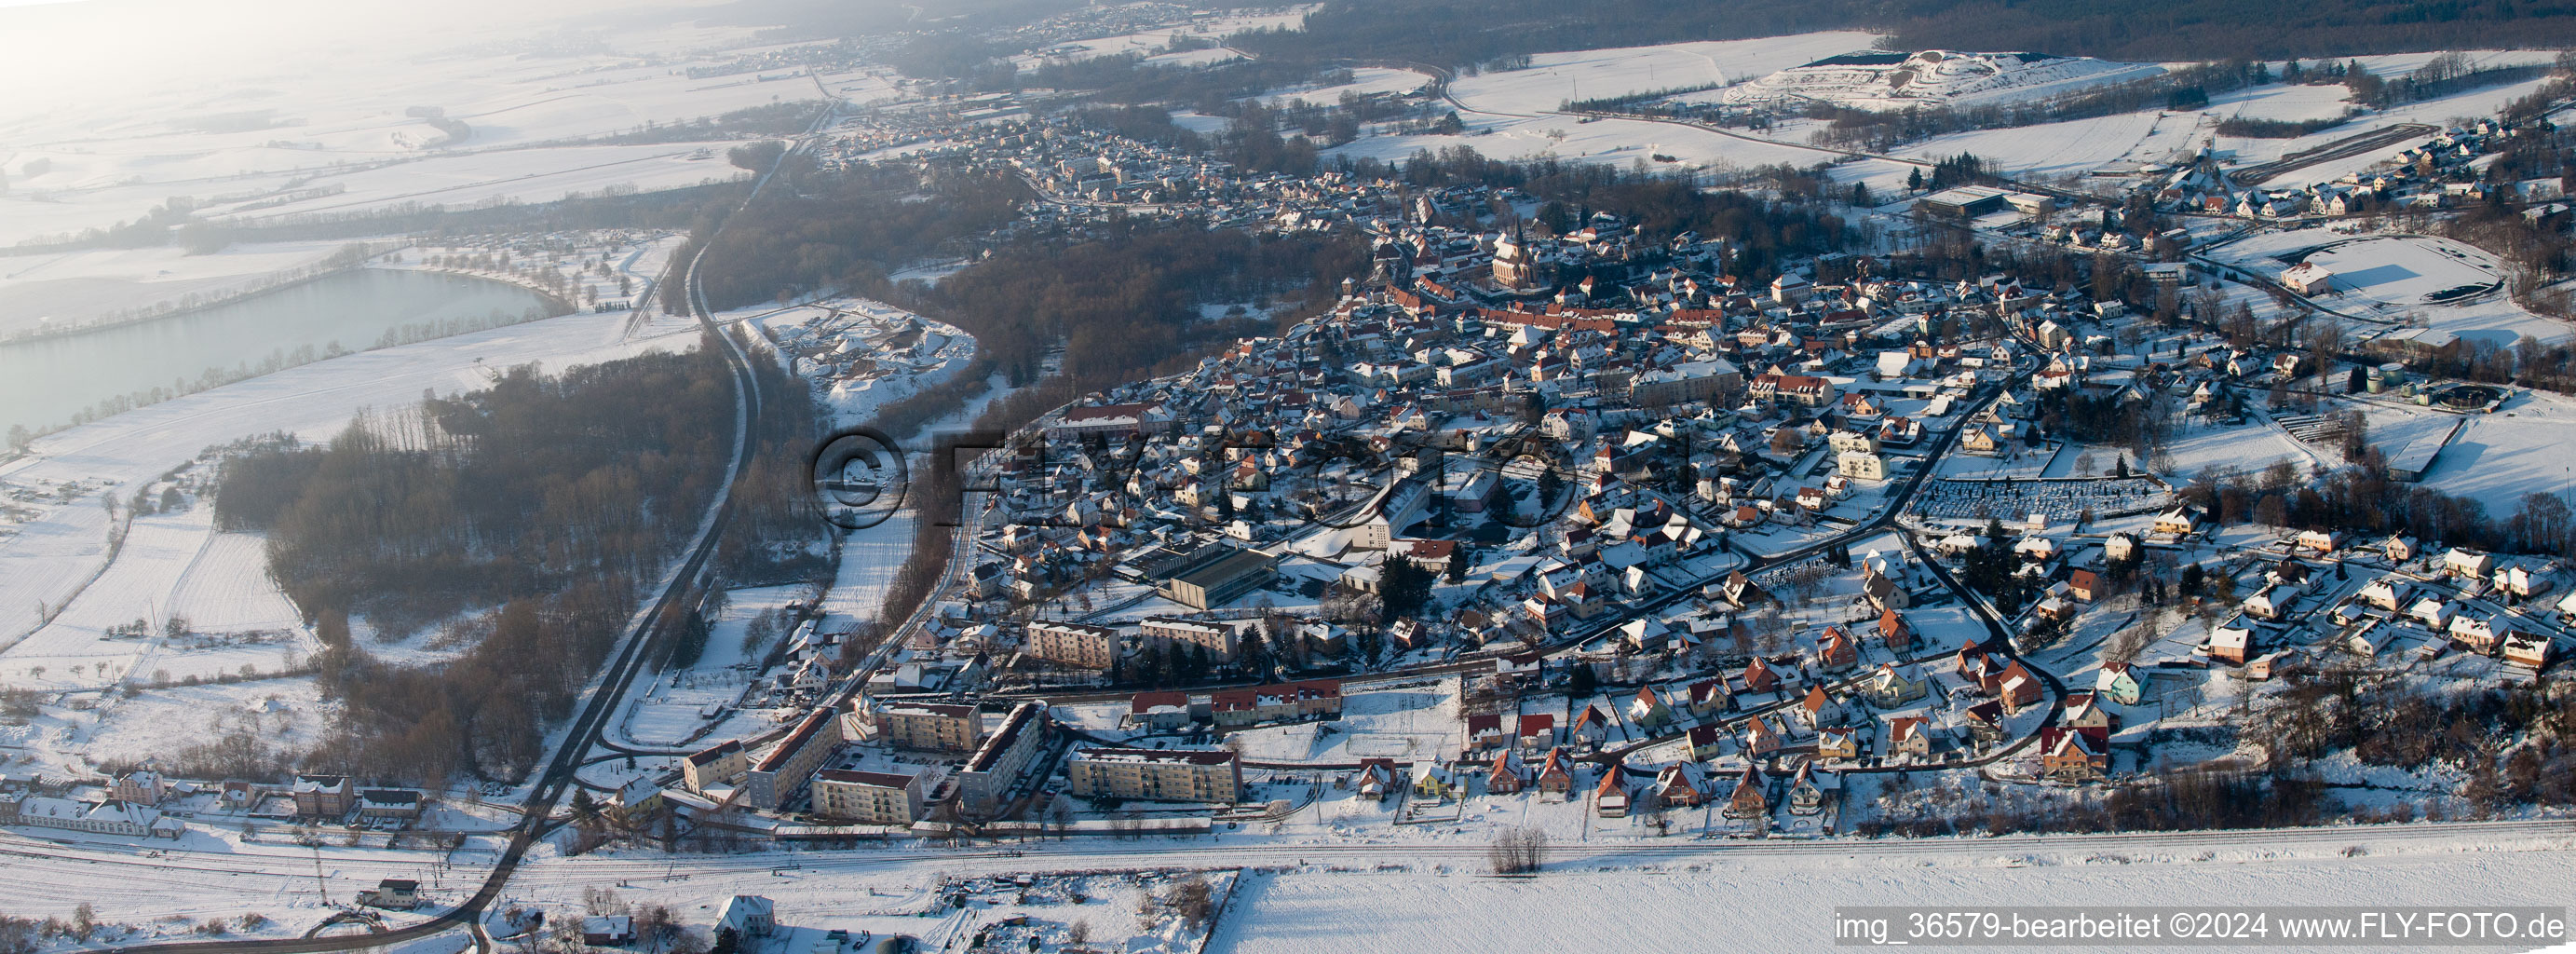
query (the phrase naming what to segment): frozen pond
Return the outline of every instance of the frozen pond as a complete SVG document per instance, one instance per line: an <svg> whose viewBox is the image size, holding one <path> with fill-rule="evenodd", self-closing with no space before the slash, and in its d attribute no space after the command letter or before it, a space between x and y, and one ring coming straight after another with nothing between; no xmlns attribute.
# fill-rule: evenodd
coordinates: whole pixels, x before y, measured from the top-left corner
<svg viewBox="0 0 2576 954"><path fill-rule="evenodd" d="M0 345L0 431L17 424L31 429L68 423L82 410L158 388L173 391L194 390L211 372L226 380L321 356L336 344L350 352L374 347L390 333L408 341L506 323L549 310L546 300L531 291L489 280L428 272L363 269L332 274L233 303L85 333Z"/></svg>

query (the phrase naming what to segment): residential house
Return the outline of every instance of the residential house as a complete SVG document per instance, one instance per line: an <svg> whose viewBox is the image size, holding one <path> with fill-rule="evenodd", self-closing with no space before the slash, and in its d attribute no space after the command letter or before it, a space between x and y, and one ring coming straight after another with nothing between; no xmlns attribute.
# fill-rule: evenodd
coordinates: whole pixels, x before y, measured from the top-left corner
<svg viewBox="0 0 2576 954"><path fill-rule="evenodd" d="M1817 759L1830 763L1857 761L1862 756L1859 738L1860 730L1846 726L1820 729L1817 734Z"/></svg>
<svg viewBox="0 0 2576 954"><path fill-rule="evenodd" d="M1883 708L1893 708L1926 696L1929 690L1929 681L1915 665L1898 666L1891 663L1882 663L1861 692L1873 705Z"/></svg>
<svg viewBox="0 0 2576 954"><path fill-rule="evenodd" d="M1829 790L1838 791L1840 786L1822 784L1814 771L1812 761L1800 764L1790 786L1788 808L1791 814L1803 816L1818 814L1822 811L1829 795Z"/></svg>
<svg viewBox="0 0 2576 954"><path fill-rule="evenodd" d="M1779 674L1772 668L1766 659L1757 656L1751 660L1741 674L1741 680L1746 692L1756 694L1774 692L1780 687L1781 681Z"/></svg>
<svg viewBox="0 0 2576 954"><path fill-rule="evenodd" d="M1650 685L1640 688L1632 699L1627 711L1631 720L1641 728L1650 730L1673 720L1674 715L1662 696Z"/></svg>
<svg viewBox="0 0 2576 954"><path fill-rule="evenodd" d="M2068 579L2069 592L2078 599L2085 602L2094 602L2103 593L2101 576L2092 570L2078 569L2071 572Z"/></svg>
<svg viewBox="0 0 2576 954"><path fill-rule="evenodd" d="M2443 561L2443 571L2452 577L2470 580L2485 580L2494 572L2495 562L2492 555L2458 548L2454 548L2445 553Z"/></svg>
<svg viewBox="0 0 2576 954"><path fill-rule="evenodd" d="M1926 718L1921 716L1900 716L1888 720L1885 736L1887 740L1885 757L1909 756L1916 759L1929 759L1932 753L1930 724Z"/></svg>
<svg viewBox="0 0 2576 954"><path fill-rule="evenodd" d="M1402 774L1391 759L1381 758L1365 758L1353 783L1355 791L1359 798L1382 802L1404 784Z"/></svg>
<svg viewBox="0 0 2576 954"><path fill-rule="evenodd" d="M2240 619L2236 619L2213 630L2208 644L2211 657L2242 666L2247 660L2251 652L2252 630Z"/></svg>
<svg viewBox="0 0 2576 954"><path fill-rule="evenodd" d="M585 945L596 947L618 947L633 943L635 939L631 915L593 915L584 918L581 930L582 940Z"/></svg>
<svg viewBox="0 0 2576 954"><path fill-rule="evenodd" d="M1798 713L1812 728L1838 724L1844 719L1845 714L1842 705L1827 694L1822 685L1812 686L1796 708Z"/></svg>
<svg viewBox="0 0 2576 954"><path fill-rule="evenodd" d="M1970 740L1981 748L2002 741L2008 733L2003 707L1999 701L1988 700L1969 707L1961 711L1959 723L1967 730Z"/></svg>
<svg viewBox="0 0 2576 954"><path fill-rule="evenodd" d="M2105 743L2108 735L2097 730L2062 727L2048 727L2041 730L2042 773L2048 777L2069 780L2098 780L2107 770L2109 761Z"/></svg>
<svg viewBox="0 0 2576 954"><path fill-rule="evenodd" d="M1515 751L1506 750L1496 753L1485 774L1485 791L1491 795L1503 795L1516 794L1524 790L1529 782L1529 774Z"/></svg>
<svg viewBox="0 0 2576 954"><path fill-rule="evenodd" d="M1608 740L1610 716L1596 705L1587 705L1585 711L1578 716L1575 724L1569 733L1571 741L1582 751L1590 751L1596 749Z"/></svg>
<svg viewBox="0 0 2576 954"><path fill-rule="evenodd" d="M1594 805L1597 816L1605 818L1625 817L1630 806L1630 794L1624 775L1624 769L1615 762L1605 766L1602 779L1594 793Z"/></svg>
<svg viewBox="0 0 2576 954"><path fill-rule="evenodd" d="M302 774L295 777L291 790L298 816L326 818L337 818L347 815L355 806L355 788L351 778L340 775Z"/></svg>
<svg viewBox="0 0 2576 954"><path fill-rule="evenodd" d="M1828 627L1818 645L1817 660L1819 668L1829 673L1837 673L1849 670L1858 664L1859 656L1855 641L1839 626Z"/></svg>
<svg viewBox="0 0 2576 954"><path fill-rule="evenodd" d="M1878 634L1890 651L1901 655L1911 651L1915 644L1915 631L1895 609L1884 609L1877 622Z"/></svg>
<svg viewBox="0 0 2576 954"><path fill-rule="evenodd" d="M2191 535L2200 529L2204 516L2198 508L2183 504L2159 514L2153 524L2153 533L2180 537Z"/></svg>
<svg viewBox="0 0 2576 954"><path fill-rule="evenodd" d="M1767 780L1757 764L1747 763L1728 798L1723 814L1728 818L1744 819L1768 816L1771 807Z"/></svg>
<svg viewBox="0 0 2576 954"><path fill-rule="evenodd" d="M1557 743L1556 716L1552 713L1521 714L1518 718L1518 732L1519 746L1524 753L1535 753L1553 748Z"/></svg>
<svg viewBox="0 0 2576 954"><path fill-rule="evenodd" d="M1571 761L1563 748L1549 750L1537 774L1537 782L1544 799L1563 801L1569 797L1575 781Z"/></svg>
<svg viewBox="0 0 2576 954"><path fill-rule="evenodd" d="M766 937L777 930L774 901L763 896L751 895L736 895L729 898L716 921L720 928L734 931L739 938L749 939Z"/></svg>
<svg viewBox="0 0 2576 954"><path fill-rule="evenodd" d="M2515 632L2504 640L2502 647L2502 656L2507 663L2527 667L2536 671L2547 667L2552 657L2553 641L2549 636L2524 632Z"/></svg>
<svg viewBox="0 0 2576 954"><path fill-rule="evenodd" d="M2106 733L2116 728L2116 721L2094 693L2070 693L2065 697L2063 709L2058 720L2060 725L2074 728L2099 729Z"/></svg>
<svg viewBox="0 0 2576 954"><path fill-rule="evenodd" d="M1695 807L1705 802L1709 795L1708 784L1701 766L1695 762L1677 762L1660 770L1651 790L1655 804L1667 808L1682 808Z"/></svg>
<svg viewBox="0 0 2576 954"><path fill-rule="evenodd" d="M2138 705L2143 693L2143 685L2133 665L2125 662L2105 662L2098 672L2095 682L2095 692L2114 703L2125 706Z"/></svg>

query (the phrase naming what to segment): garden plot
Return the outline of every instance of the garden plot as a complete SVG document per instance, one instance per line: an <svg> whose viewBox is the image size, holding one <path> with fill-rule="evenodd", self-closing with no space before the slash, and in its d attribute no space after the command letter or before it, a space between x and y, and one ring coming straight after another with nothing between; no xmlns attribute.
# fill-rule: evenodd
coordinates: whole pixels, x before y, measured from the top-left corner
<svg viewBox="0 0 2576 954"><path fill-rule="evenodd" d="M656 673L650 686L629 702L621 728L628 741L636 746L685 747L703 737L705 729L741 700L745 690L760 674L760 660L792 634L775 632L756 643L747 638L753 619L804 598L803 586L776 586L729 590L726 609L713 623L701 656L689 667Z"/></svg>
<svg viewBox="0 0 2576 954"><path fill-rule="evenodd" d="M167 758L193 746L212 744L230 735L245 735L266 747L296 752L319 744L335 720L337 703L325 701L312 678L279 678L218 685L178 686L105 702L89 713L48 711L46 722L56 722L70 731L59 751L76 751L84 763L141 762L157 756Z"/></svg>
<svg viewBox="0 0 2576 954"><path fill-rule="evenodd" d="M125 678L161 636L170 596L211 535L210 513L203 507L179 514L135 518L114 563L50 622L0 654L0 685L52 689L91 688L112 685ZM141 622L139 635L110 632Z"/></svg>
<svg viewBox="0 0 2576 954"><path fill-rule="evenodd" d="M1252 728L1228 734L1229 744L1239 744L1243 757L1253 761L1349 763L1365 758L1389 758L1405 763L1418 759L1445 759L1454 755L1460 743L1455 692L1420 690L1349 692L1341 720Z"/></svg>
<svg viewBox="0 0 2576 954"><path fill-rule="evenodd" d="M186 621L190 629L202 633L220 633L301 630L301 614L268 574L264 535L241 533L216 533L210 538L169 596L168 614ZM211 502L200 501L199 507L211 508Z"/></svg>

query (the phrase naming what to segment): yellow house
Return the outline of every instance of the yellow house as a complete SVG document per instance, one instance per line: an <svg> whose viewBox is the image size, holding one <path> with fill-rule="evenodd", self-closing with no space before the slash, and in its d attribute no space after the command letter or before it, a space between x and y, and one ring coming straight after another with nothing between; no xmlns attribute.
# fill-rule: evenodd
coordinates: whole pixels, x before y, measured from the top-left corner
<svg viewBox="0 0 2576 954"><path fill-rule="evenodd" d="M1961 437L1961 446L1963 450L1973 453L1991 455L1997 452L1998 444L1992 433L1985 427L1970 427Z"/></svg>

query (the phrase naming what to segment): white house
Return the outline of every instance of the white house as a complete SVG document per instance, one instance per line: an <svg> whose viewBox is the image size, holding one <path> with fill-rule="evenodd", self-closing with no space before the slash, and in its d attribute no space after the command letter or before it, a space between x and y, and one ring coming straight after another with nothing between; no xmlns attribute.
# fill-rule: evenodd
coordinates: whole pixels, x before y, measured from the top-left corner
<svg viewBox="0 0 2576 954"><path fill-rule="evenodd" d="M2494 560L2492 555L2455 548L2445 554L2443 563L2444 571L2452 576L2484 580L2494 572Z"/></svg>

